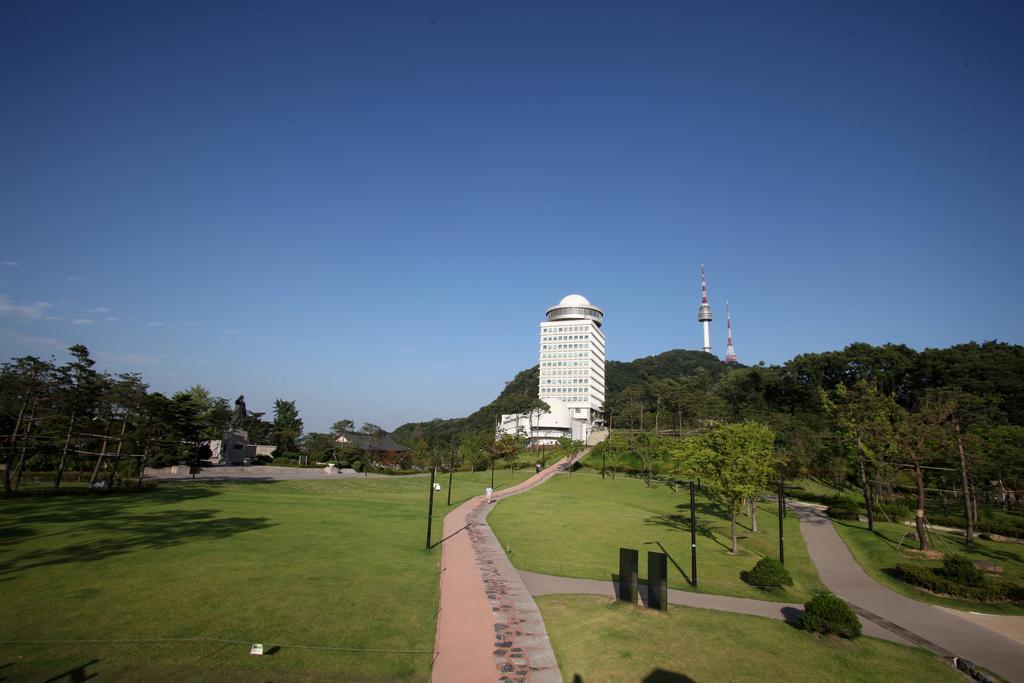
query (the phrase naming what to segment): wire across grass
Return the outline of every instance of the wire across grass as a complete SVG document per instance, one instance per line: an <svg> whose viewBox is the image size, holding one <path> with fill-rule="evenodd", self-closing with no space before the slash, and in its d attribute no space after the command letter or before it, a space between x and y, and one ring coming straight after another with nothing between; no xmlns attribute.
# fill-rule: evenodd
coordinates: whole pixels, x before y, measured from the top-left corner
<svg viewBox="0 0 1024 683"><path fill-rule="evenodd" d="M428 476L349 480L209 483L200 480L160 484L154 491L135 495L70 496L0 500L0 642L0 653L1 675L16 680L45 680L58 675L98 675L115 680L227 680L316 679L428 680L439 590L439 548L424 551ZM453 504L481 493L490 482L490 472L459 473L453 479ZM443 490L434 496L434 537L439 539L448 491ZM521 481L531 472L496 471L496 489ZM247 643L264 642L268 655L251 657Z"/></svg>

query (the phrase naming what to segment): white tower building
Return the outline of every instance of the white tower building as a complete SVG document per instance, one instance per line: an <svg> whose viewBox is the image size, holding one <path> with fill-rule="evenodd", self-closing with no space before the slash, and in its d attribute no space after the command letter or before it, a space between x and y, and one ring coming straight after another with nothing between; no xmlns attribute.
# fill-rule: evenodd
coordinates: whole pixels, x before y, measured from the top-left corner
<svg viewBox="0 0 1024 683"><path fill-rule="evenodd" d="M605 401L605 340L602 330L603 310L593 305L583 296L572 294L563 298L558 304L547 309L547 320L540 325L540 373L539 398L550 405L557 401L567 406L572 417L594 422Z"/></svg>
<svg viewBox="0 0 1024 683"><path fill-rule="evenodd" d="M528 436L530 446L552 445L562 436L586 443L603 437L600 431L592 437L605 401L605 338L601 328L604 314L602 309L593 305L583 296L572 294L547 309L545 321L540 324L539 355L539 398L549 406L549 412L538 414L502 414L497 430L498 435L519 433Z"/></svg>

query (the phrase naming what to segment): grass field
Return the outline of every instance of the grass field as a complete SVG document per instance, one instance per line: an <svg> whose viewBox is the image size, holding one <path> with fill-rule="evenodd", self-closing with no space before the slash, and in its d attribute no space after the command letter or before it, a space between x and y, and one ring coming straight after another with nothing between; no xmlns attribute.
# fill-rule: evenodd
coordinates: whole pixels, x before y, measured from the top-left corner
<svg viewBox="0 0 1024 683"><path fill-rule="evenodd" d="M669 553L669 587L692 590L688 582L691 565L688 494L682 489L676 494L667 486L647 487L641 480L620 476L616 480L583 469L570 476L559 476L526 493L501 502L487 519L515 566L533 572L585 578L606 579L618 571L618 547L631 547L640 550L640 578L646 577L646 552L650 550ZM785 519L786 565L794 578L794 588L769 592L745 584L739 573L751 569L761 556L778 557L778 520L775 503L760 505L758 534L751 533L747 516L739 517L740 550L737 556L730 555L729 522L722 509L701 496L697 499L698 535L698 591L788 602L805 602L821 584L808 557L797 519L791 514Z"/></svg>
<svg viewBox="0 0 1024 683"><path fill-rule="evenodd" d="M595 596L551 595L537 598L564 679L586 683L633 681L778 681L818 683L829 681L963 681L961 675L927 651L865 637L850 641L806 633L782 622L756 617L674 606L664 614Z"/></svg>
<svg viewBox="0 0 1024 683"><path fill-rule="evenodd" d="M887 574L884 570L901 562L926 566L940 566L941 560L926 560L904 553L904 549L917 547L915 543L904 539L901 547L900 542L911 527L876 521L874 534L867 530L866 523L833 520L833 525L858 562L870 576L880 583L908 597L943 606L992 614L1024 615L1024 607L1003 603L990 604L942 597L922 591ZM935 531L930 536L933 549L945 553L963 554L969 558L994 562L1004 568L1004 578L1019 584L1024 583L1024 545L1011 543L998 543L976 539L970 552L964 551L963 536L947 532Z"/></svg>
<svg viewBox="0 0 1024 683"><path fill-rule="evenodd" d="M110 680L328 680L351 679L426 680L429 676L437 600L439 549L424 550L428 479L422 476L379 479L220 484L197 482L165 483L146 494L67 496L0 500L0 641L98 641L24 644L0 643L0 679L45 680L63 673L76 680L95 674ZM452 503L483 492L491 476L488 472L456 474ZM447 490L435 496L435 538L439 540ZM497 488L525 478L530 472L496 472ZM420 650L414 653L303 649L297 645L378 650ZM273 654L257 658L247 653L251 642L263 642ZM166 639L218 638L235 642L175 642ZM165 640L153 643L116 642L142 639Z"/></svg>

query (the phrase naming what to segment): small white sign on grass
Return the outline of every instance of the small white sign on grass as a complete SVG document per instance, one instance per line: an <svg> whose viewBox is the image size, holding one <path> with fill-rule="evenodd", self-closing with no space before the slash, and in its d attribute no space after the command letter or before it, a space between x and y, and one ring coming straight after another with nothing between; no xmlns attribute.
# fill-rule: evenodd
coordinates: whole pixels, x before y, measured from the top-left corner
<svg viewBox="0 0 1024 683"><path fill-rule="evenodd" d="M263 655L264 651L264 647L262 643L255 643L251 646L250 655Z"/></svg>

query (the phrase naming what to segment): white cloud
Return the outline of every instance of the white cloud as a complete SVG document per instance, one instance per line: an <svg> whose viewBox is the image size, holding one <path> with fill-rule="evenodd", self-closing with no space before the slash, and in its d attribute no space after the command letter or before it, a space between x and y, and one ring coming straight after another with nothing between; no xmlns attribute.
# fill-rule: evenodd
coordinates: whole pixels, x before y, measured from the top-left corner
<svg viewBox="0 0 1024 683"><path fill-rule="evenodd" d="M120 319L116 317L106 317L105 320L107 322L116 322Z"/></svg>
<svg viewBox="0 0 1024 683"><path fill-rule="evenodd" d="M0 294L0 315L15 317L25 319L35 320L44 319L51 320L55 318L46 315L46 311L53 306L51 303L42 301L29 304L18 304L12 301L8 296Z"/></svg>
<svg viewBox="0 0 1024 683"><path fill-rule="evenodd" d="M15 261L11 261L7 260L9 261L4 261L0 262L0 265L7 266L15 267L19 267L22 263Z"/></svg>
<svg viewBox="0 0 1024 683"><path fill-rule="evenodd" d="M162 322L151 322L147 323L147 327L154 328L161 327L165 324Z"/></svg>
<svg viewBox="0 0 1024 683"><path fill-rule="evenodd" d="M81 325L92 324L96 323L96 320L85 318L77 318L71 322L76 325Z"/></svg>
<svg viewBox="0 0 1024 683"><path fill-rule="evenodd" d="M110 309L105 307L96 307L98 308L89 309L84 312L87 314L91 314L104 313L109 312Z"/></svg>
<svg viewBox="0 0 1024 683"><path fill-rule="evenodd" d="M85 278L80 277L76 276L70 276L66 278L67 282L74 283L82 283L86 282Z"/></svg>
<svg viewBox="0 0 1024 683"><path fill-rule="evenodd" d="M71 345L52 337L38 337L26 336L5 330L1 330L0 335L15 340L20 343L28 346L37 347L43 347L58 350L64 350Z"/></svg>

